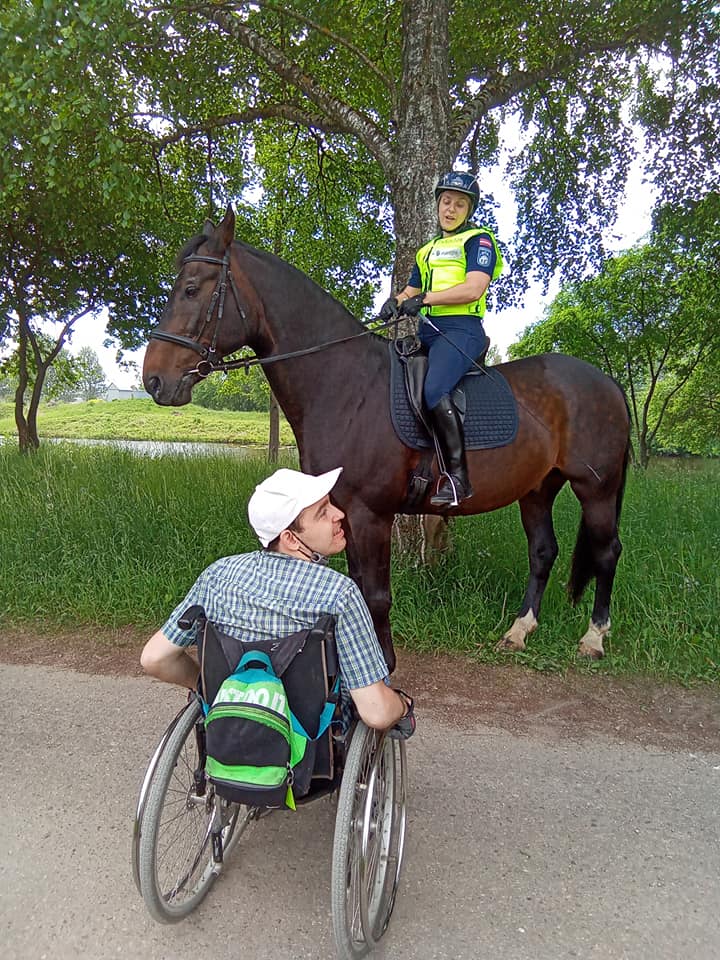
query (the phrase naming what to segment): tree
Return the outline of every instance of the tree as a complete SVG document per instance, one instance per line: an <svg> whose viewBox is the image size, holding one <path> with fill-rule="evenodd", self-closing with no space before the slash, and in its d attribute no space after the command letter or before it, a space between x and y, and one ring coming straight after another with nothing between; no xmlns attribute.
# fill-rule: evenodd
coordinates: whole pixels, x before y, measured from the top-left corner
<svg viewBox="0 0 720 960"><path fill-rule="evenodd" d="M246 373L242 370L233 370L220 377L211 377L196 386L193 391L193 403L213 409L225 409L243 411L259 411L268 412L270 408L270 387L259 366L254 366Z"/></svg>
<svg viewBox="0 0 720 960"><path fill-rule="evenodd" d="M76 371L76 392L84 401L101 398L104 394L108 386L104 370L95 351L88 347L82 347L74 359Z"/></svg>
<svg viewBox="0 0 720 960"><path fill-rule="evenodd" d="M634 152L633 121L646 129L648 152L657 146L657 171L692 160L693 190L710 170L717 177L718 113L718 10L709 0L610 0L568 5L557 0L500 0L489 9L466 0L402 0L380 3L257 0L252 3L138 4L140 33L133 43L138 55L129 66L148 83L146 116L137 120L158 150L182 143L200 150L208 135L220 140L228 131L260 131L266 123L310 131L327 155L362 150L377 171L368 190L358 183L358 206L371 198L377 181L386 185L396 242L395 283L406 279L414 252L436 225L431 191L439 173L456 162L481 174L501 156L501 126L511 117L519 123L524 142L507 160L507 174L518 201L518 227L510 286L519 292L533 272L546 278L559 262L568 277L603 259L602 229L613 217ZM690 142L682 138L690 118L698 135ZM219 65L213 76L197 74L209 62ZM704 115L702 122L692 116L693 107ZM673 191L680 188L683 178L674 177Z"/></svg>
<svg viewBox="0 0 720 960"><path fill-rule="evenodd" d="M98 24L86 9L52 2L31 5L13 0L0 9L0 134L3 144L0 160L0 342L14 345L17 365L15 417L21 451L38 448L37 411L47 373L60 356L77 320L108 305L131 316L136 327L147 315L147 299L138 294L157 293L155 242L144 215L153 198L147 189L149 162L130 161L128 127L121 110L127 88L102 55L110 33L106 24ZM107 9L109 4L90 4L92 10Z"/></svg>
<svg viewBox="0 0 720 960"><path fill-rule="evenodd" d="M704 456L720 457L720 351L694 372L681 392L677 392L670 398L664 418L657 431L656 443L659 450L676 453L686 453ZM663 383L659 391L662 397L667 387ZM667 386L668 392L673 386L672 380Z"/></svg>
<svg viewBox="0 0 720 960"><path fill-rule="evenodd" d="M626 391L637 440L640 463L645 467L670 405L677 405L679 397L720 350L720 286L716 272L706 263L660 241L639 247L607 261L596 277L565 286L548 308L545 318L524 331L519 343L509 348L512 358L549 351L569 353L587 359L618 380Z"/></svg>

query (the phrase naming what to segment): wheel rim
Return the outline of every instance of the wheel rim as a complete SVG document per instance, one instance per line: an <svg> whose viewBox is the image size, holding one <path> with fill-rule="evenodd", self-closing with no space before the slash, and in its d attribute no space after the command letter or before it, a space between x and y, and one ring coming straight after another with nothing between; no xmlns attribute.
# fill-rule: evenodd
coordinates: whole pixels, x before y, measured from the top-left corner
<svg viewBox="0 0 720 960"><path fill-rule="evenodd" d="M369 771L358 829L360 841L359 871L359 909L362 934L368 946L375 946L386 930L393 909L403 860L406 817L405 774L405 756L404 745L385 736L376 751L374 761Z"/></svg>
<svg viewBox="0 0 720 960"><path fill-rule="evenodd" d="M220 872L221 866L213 861L211 835L217 812L222 828L223 847L226 853L231 850L247 825L250 815L246 808L227 803L216 796L214 790L201 770L196 784L195 778L198 760L195 738L191 736L183 743L168 785L156 839L155 856L155 873L157 888L169 910L181 910L184 903L206 884L211 874Z"/></svg>

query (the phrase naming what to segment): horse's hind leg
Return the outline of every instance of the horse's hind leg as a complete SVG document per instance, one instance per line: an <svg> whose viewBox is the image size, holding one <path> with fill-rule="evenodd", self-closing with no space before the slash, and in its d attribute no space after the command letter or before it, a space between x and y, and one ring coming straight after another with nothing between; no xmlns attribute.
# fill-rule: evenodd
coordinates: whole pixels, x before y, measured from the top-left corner
<svg viewBox="0 0 720 960"><path fill-rule="evenodd" d="M539 489L532 491L519 501L522 523L527 537L530 573L522 606L513 624L498 643L497 648L510 651L520 651L526 648L525 638L537 628L541 602L551 570L559 551L552 520L552 507L555 499L566 479L557 471L552 471L544 480Z"/></svg>
<svg viewBox="0 0 720 960"><path fill-rule="evenodd" d="M572 485L582 504L582 518L574 553L568 588L573 604L579 600L587 583L594 576L596 580L594 604L588 629L579 642L578 655L598 660L604 656L603 639L610 629L610 601L617 565L622 548L618 533L618 496L614 494L601 498L583 497L583 489Z"/></svg>

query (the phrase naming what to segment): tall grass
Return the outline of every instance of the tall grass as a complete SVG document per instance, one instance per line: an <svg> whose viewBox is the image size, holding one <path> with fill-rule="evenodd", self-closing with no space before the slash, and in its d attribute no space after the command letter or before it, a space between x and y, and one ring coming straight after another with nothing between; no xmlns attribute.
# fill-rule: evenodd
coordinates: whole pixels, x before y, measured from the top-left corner
<svg viewBox="0 0 720 960"><path fill-rule="evenodd" d="M200 570L220 555L254 549L257 545L246 519L246 503L255 484L271 471L264 459L172 456L145 458L112 448L43 447L35 456L20 456L8 445L0 446L0 603L6 622L157 626L179 600ZM621 529L624 546L613 597L612 632L606 643L607 659L580 669L643 674L682 681L719 679L720 643L717 627L720 593L717 558L720 553L720 471L712 464L696 470L674 464L663 469L629 476ZM507 658L493 649L520 605L527 577L527 548L517 506L452 524L453 551L434 569L418 568L410 557L394 558L392 628L397 642L416 649L457 651L488 662ZM570 492L564 489L555 506L555 521L561 551L546 593L539 629L518 659L538 669L563 670L574 664L577 641L585 631L592 606L592 590L575 610L568 605L564 590L579 519L579 506Z"/></svg>

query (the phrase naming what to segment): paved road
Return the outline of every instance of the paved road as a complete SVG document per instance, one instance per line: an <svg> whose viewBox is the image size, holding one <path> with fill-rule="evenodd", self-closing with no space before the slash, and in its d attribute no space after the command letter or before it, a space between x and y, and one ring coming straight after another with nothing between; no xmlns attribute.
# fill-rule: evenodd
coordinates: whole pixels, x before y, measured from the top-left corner
<svg viewBox="0 0 720 960"><path fill-rule="evenodd" d="M561 960L716 960L720 955L720 753L695 753L601 740L577 742L545 732L519 735L473 720L450 730L427 702L417 737L409 744L412 779L409 845L403 885L390 930L375 956L380 960ZM188 921L172 927L157 926L146 913L130 875L129 851L136 792L153 745L183 696L144 678L93 676L48 667L4 665L0 932L3 955L28 960L110 960L121 956L149 960L331 959L334 955L329 912L329 871L334 805L325 799L287 816L258 823L251 850L240 849L205 903Z"/></svg>

